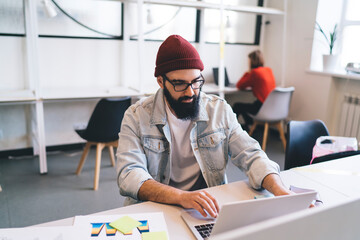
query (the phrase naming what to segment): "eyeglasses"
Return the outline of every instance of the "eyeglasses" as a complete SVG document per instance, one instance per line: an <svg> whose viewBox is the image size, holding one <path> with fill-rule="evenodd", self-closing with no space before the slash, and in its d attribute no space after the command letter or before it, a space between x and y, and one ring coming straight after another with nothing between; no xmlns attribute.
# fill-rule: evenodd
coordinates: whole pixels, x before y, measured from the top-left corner
<svg viewBox="0 0 360 240"><path fill-rule="evenodd" d="M170 81L165 74L161 76L163 77L163 79L168 81L172 86L173 84L174 89L176 92L180 92L185 91L190 85L193 90L201 89L205 81L205 80L201 73L200 76L189 83L187 83L183 80L176 80Z"/></svg>

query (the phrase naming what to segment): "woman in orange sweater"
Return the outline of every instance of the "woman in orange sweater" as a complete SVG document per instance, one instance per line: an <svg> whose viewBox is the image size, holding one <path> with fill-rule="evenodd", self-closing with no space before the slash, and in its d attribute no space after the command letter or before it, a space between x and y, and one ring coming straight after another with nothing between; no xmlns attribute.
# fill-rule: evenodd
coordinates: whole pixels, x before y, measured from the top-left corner
<svg viewBox="0 0 360 240"><path fill-rule="evenodd" d="M253 95L258 99L252 103L235 103L233 107L233 111L238 115L236 116L242 115L245 121L244 129L248 131L249 127L253 122L252 118L248 114L254 115L258 112L266 98L275 87L275 79L271 69L268 67L264 67L264 61L262 53L258 50L252 52L248 55L249 59L249 71L244 74L241 79L237 82L236 87L241 90L248 88L251 88Z"/></svg>

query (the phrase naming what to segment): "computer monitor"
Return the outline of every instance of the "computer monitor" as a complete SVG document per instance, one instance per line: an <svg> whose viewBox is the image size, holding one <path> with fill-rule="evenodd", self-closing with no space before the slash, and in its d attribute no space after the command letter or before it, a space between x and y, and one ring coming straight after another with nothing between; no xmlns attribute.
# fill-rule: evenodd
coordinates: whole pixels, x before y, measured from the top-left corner
<svg viewBox="0 0 360 240"><path fill-rule="evenodd" d="M219 83L219 68L214 68L212 69L213 71L214 81L217 86ZM226 68L225 69L225 86L229 86L230 84Z"/></svg>
<svg viewBox="0 0 360 240"><path fill-rule="evenodd" d="M354 240L359 239L360 233L359 223L360 221L360 198L359 198L340 203L336 205L311 208L298 212L293 213L257 223L213 236L209 239L216 240L238 240L261 239L293 240L314 239L334 240L341 239Z"/></svg>

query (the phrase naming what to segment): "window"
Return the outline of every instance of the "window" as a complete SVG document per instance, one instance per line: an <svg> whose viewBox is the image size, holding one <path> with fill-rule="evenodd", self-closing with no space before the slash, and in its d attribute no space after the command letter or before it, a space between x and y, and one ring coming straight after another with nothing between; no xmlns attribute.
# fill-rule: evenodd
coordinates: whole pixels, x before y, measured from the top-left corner
<svg viewBox="0 0 360 240"><path fill-rule="evenodd" d="M3 35L20 35L24 36L25 35L24 12L24 5L23 0L1 0L0 3L0 34Z"/></svg>
<svg viewBox="0 0 360 240"><path fill-rule="evenodd" d="M107 1L79 0L75 1L71 0L48 0L48 4L56 11L57 15L54 17L48 17L44 10L44 1L38 1L37 5L38 23L38 27L39 35L49 37L53 36L60 37L98 38L122 38L122 3L117 1Z"/></svg>
<svg viewBox="0 0 360 240"><path fill-rule="evenodd" d="M360 7L360 0L348 0L343 2L345 7L346 7L345 11L345 16L342 16L342 30L340 33L339 37L342 44L341 61L341 65L344 66L350 62L355 62L360 63L360 44L359 46L360 38L360 17L359 13Z"/></svg>
<svg viewBox="0 0 360 240"><path fill-rule="evenodd" d="M165 40L169 35L176 34L180 35L189 41L196 41L196 25L197 11L195 8L191 8L174 6L159 5L153 4L145 4L143 8L143 31L145 40ZM138 39L138 5L135 3L131 3L129 7L129 15L132 19L129 19L129 29L130 39Z"/></svg>
<svg viewBox="0 0 360 240"><path fill-rule="evenodd" d="M257 15L238 12L230 11L225 11L223 15L223 22L225 25L224 39L226 43L254 44L259 44L261 16L257 16ZM205 9L204 12L205 24L204 22L205 30L205 42L218 43L220 40L220 11L216 9ZM252 0L224 0L224 5L233 5L256 6L263 6L262 1ZM206 2L219 3L219 0L206 0Z"/></svg>

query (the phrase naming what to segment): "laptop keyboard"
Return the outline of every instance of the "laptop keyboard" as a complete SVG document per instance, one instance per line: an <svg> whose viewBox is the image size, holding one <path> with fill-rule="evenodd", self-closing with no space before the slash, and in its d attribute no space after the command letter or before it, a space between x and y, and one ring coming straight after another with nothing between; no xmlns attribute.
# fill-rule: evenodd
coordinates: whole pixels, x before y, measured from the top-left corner
<svg viewBox="0 0 360 240"><path fill-rule="evenodd" d="M208 223L210 224L196 225L195 227L201 236L201 237L205 239L209 238L209 237L214 225L214 223Z"/></svg>

